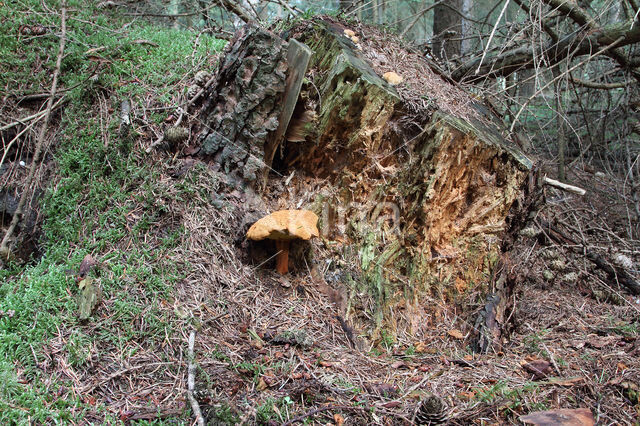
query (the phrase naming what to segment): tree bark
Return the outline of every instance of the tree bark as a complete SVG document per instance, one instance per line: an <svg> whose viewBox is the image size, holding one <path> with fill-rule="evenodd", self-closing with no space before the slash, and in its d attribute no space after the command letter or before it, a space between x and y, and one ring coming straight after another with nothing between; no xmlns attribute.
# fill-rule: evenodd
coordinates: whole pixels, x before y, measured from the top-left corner
<svg viewBox="0 0 640 426"><path fill-rule="evenodd" d="M205 125L199 136L204 154L212 156L226 173L247 185L257 187L260 179L270 164L265 163L264 146L268 143L270 134L278 127L278 122L283 106L282 101L285 89L287 43L279 37L256 26L247 25L238 31L229 45L217 71L217 78L213 85L202 113Z"/></svg>

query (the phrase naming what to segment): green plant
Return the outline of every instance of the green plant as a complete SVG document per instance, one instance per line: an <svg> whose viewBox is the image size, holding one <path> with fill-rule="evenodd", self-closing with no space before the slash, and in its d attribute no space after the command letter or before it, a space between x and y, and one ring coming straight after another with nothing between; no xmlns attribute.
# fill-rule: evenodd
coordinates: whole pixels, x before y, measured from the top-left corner
<svg viewBox="0 0 640 426"><path fill-rule="evenodd" d="M489 404L499 404L502 410L506 411L508 415L516 413L522 410L525 405L529 410L533 409L540 410L547 408L545 403L536 401L529 403L529 399L537 394L540 389L540 385L534 382L528 382L519 387L510 387L506 381L502 380L487 388L475 388L474 390L477 400Z"/></svg>
<svg viewBox="0 0 640 426"><path fill-rule="evenodd" d="M13 314L0 316L0 353L4 354L0 368L0 424L82 422L85 410L104 411L103 406L90 407L64 389L70 388L58 378L45 382L40 366L56 335L64 343L61 354L73 369L80 369L108 353L116 353L127 363L143 350L155 351L185 322L161 308L161 300L170 298L173 286L188 273L189 264L179 264L169 254L181 244L185 231L183 227L163 224L170 210L168 206L180 195L160 179L162 164L151 163L136 149L139 120L126 138L118 136L118 119L112 120L108 108L118 111L121 99L129 99L134 109L144 107L149 97L175 104L184 85L181 81L193 68L188 56L208 69L214 65L211 53L220 49L226 42L204 35L194 50L192 33L121 20L116 14L106 17L92 3L68 0L67 42L60 84L67 102L56 113L57 132L52 135L49 151L53 156L54 178L40 201L40 213L44 219L42 245L44 256L30 265L11 264L0 272L0 310ZM7 36L0 38L0 83L18 97L47 88L58 42L59 17L53 12L61 6L59 1L24 0L0 7L0 29L3 34L15 34L20 25L42 25L49 31L42 37ZM87 253L100 261L100 268L90 272L102 288L103 300L87 323L80 323L76 313L78 288L74 274ZM157 124L166 118L167 112L149 111L149 118Z"/></svg>
<svg viewBox="0 0 640 426"><path fill-rule="evenodd" d="M523 338L523 342L526 351L532 354L537 354L542 352L544 348L541 348L541 344L544 340L544 336L549 333L549 329L544 329L536 332L532 334L528 335Z"/></svg>
<svg viewBox="0 0 640 426"><path fill-rule="evenodd" d="M240 419L237 412L231 406L226 403L222 403L219 407L217 407L213 410L213 414L215 418L217 424L235 425L239 423Z"/></svg>

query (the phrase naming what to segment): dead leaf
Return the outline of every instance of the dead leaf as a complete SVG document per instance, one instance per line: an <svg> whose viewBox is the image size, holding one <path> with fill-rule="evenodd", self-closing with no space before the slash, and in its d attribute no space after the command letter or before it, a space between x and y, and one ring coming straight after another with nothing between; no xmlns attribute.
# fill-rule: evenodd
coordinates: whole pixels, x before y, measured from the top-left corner
<svg viewBox="0 0 640 426"><path fill-rule="evenodd" d="M336 426L343 426L343 425L345 421L342 415L338 414L334 414L333 419L334 417L334 422Z"/></svg>
<svg viewBox="0 0 640 426"><path fill-rule="evenodd" d="M407 364L402 361L397 361L392 364L391 365L390 367L394 369L405 368L407 368Z"/></svg>
<svg viewBox="0 0 640 426"><path fill-rule="evenodd" d="M553 373L553 369L552 365L548 361L541 359L538 359L527 362L520 363L522 368L529 373L533 374L536 380L542 379Z"/></svg>
<svg viewBox="0 0 640 426"><path fill-rule="evenodd" d="M382 407L389 409L397 407L403 404L401 402L396 400L397 401L390 401L382 404Z"/></svg>
<svg viewBox="0 0 640 426"><path fill-rule="evenodd" d="M586 408L581 408L579 409L560 409L535 412L519 417L522 422L539 426L593 426L595 423L593 416L590 410Z"/></svg>
<svg viewBox="0 0 640 426"><path fill-rule="evenodd" d="M469 400L469 401L475 398L475 393L471 391L467 392L468 391L464 391L457 394L457 395L460 399Z"/></svg>
<svg viewBox="0 0 640 426"><path fill-rule="evenodd" d="M415 352L417 353L421 353L434 354L437 352L437 348L434 347L430 347L430 343L428 342L418 342L415 346Z"/></svg>
<svg viewBox="0 0 640 426"><path fill-rule="evenodd" d="M619 339L615 336L600 336L593 334L587 336L588 340L584 343L589 346L596 349L601 349L614 343Z"/></svg>
<svg viewBox="0 0 640 426"><path fill-rule="evenodd" d="M262 391L268 388L268 386L264 379L265 378L260 377L257 384L256 388L258 391Z"/></svg>
<svg viewBox="0 0 640 426"><path fill-rule="evenodd" d="M79 267L78 274L80 278L84 278L97 264L97 263L92 257L89 253L83 259Z"/></svg>
<svg viewBox="0 0 640 426"><path fill-rule="evenodd" d="M448 331L448 335L456 339L462 340L464 337L461 331L456 329L452 329Z"/></svg>

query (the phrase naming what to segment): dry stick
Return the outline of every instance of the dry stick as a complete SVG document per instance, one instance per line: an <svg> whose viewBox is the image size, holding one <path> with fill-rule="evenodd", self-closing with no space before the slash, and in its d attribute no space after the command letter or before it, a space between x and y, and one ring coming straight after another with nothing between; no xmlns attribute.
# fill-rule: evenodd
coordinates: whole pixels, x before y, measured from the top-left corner
<svg viewBox="0 0 640 426"><path fill-rule="evenodd" d="M195 386L195 377L196 367L194 359L195 331L191 331L189 338L189 350L188 354L189 358L188 373L188 385L187 396L191 404L192 409L197 422L199 426L205 426L205 422L201 411L198 403L193 394Z"/></svg>
<svg viewBox="0 0 640 426"><path fill-rule="evenodd" d="M28 121L36 119L38 120L47 113L47 109L34 114L15 121L4 126L0 127L0 131L4 131L16 126L23 124ZM52 108L59 106L63 102L63 97L54 104Z"/></svg>
<svg viewBox="0 0 640 426"><path fill-rule="evenodd" d="M18 205L8 229L0 244L0 255L4 257L9 255L8 243L22 215L27 198L28 193L34 177L36 169L36 165L39 161L47 130L50 121L53 104L56 94L57 86L66 39L66 1L63 0L61 14L61 34L59 47L50 95L45 115L45 119L43 124L36 144L36 148Z"/></svg>
<svg viewBox="0 0 640 426"><path fill-rule="evenodd" d="M586 190L579 187L563 183L559 181L549 178L545 176L542 181L546 184L563 190L580 195L582 196L586 194Z"/></svg>
<svg viewBox="0 0 640 426"><path fill-rule="evenodd" d="M509 130L511 134L514 130L515 126L518 122L519 117L531 101L557 80L558 80L566 75L570 75L570 73L579 67L585 64L594 58L604 53L608 50L616 45L624 39L623 35L608 45L603 47L595 53L559 75L548 82L542 87L535 92L532 96L528 98L524 104L523 104L514 118Z"/></svg>

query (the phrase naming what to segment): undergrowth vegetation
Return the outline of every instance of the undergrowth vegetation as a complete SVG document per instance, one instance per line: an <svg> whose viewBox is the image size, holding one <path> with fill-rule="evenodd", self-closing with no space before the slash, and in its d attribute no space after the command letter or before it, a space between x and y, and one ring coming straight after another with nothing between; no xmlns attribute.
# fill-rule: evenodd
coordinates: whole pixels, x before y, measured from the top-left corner
<svg viewBox="0 0 640 426"><path fill-rule="evenodd" d="M194 48L196 34L128 21L96 11L92 2L69 1L65 56L62 63L60 88L66 105L56 117L48 147L56 177L40 201L39 209L43 220L42 257L27 265L15 263L0 271L0 423L5 424L79 420L87 406L95 402L64 387L65 378L51 376L49 371L62 361L73 368L91 368L105 350L117 353L124 363L138 351L151 349L166 343L183 317L169 316L159 309L160 303L169 303L172 285L184 275L170 255L186 231L169 216L165 198L179 195L166 192L155 168L144 155L139 142L154 135L145 123L160 123L166 118L165 103L176 103L184 86L182 79L221 49L224 43L203 34ZM13 99L49 90L60 34L60 4L56 1L24 1L13 7L0 6L0 55L3 59L0 83ZM88 253L100 263L92 273L102 289L103 302L87 325L80 322L77 315L78 268ZM118 135L120 102L127 99L142 116L133 117L133 129L126 138ZM31 36L21 29L40 25L46 29L45 35ZM15 107L17 115L27 115L28 109ZM69 357L54 356L61 350Z"/></svg>

